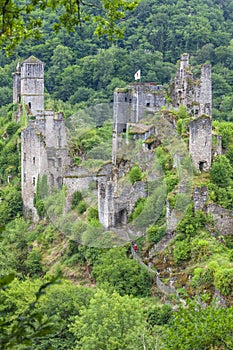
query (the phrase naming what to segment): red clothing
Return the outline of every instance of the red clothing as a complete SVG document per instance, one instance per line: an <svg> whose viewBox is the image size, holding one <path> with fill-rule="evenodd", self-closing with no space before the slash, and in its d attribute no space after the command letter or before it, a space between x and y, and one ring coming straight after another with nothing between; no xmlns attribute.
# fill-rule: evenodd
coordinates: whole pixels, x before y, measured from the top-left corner
<svg viewBox="0 0 233 350"><path fill-rule="evenodd" d="M138 251L138 247L136 243L133 245L134 252L135 250L136 254Z"/></svg>

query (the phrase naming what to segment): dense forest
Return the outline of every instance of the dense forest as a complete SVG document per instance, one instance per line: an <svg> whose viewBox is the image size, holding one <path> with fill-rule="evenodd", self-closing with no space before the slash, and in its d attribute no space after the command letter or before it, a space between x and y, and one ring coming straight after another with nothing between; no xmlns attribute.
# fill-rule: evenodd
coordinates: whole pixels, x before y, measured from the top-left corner
<svg viewBox="0 0 233 350"><path fill-rule="evenodd" d="M42 21L41 36L37 38L28 38L15 46L11 53L0 51L0 298L0 349L106 349L110 350L125 349L181 349L232 349L233 283L233 236L216 231L212 217L201 211L194 212L193 203L189 204L184 216L177 226L175 239L163 250L153 253L154 246L163 239L166 229L165 207L156 223L148 227L145 235L137 240L141 265L132 253L130 244L109 249L80 244L79 234L84 232L86 240L98 234L100 228L97 209L90 201L86 193L76 192L72 201L72 208L81 218L80 222L73 224L68 213L66 223L67 231L62 232L49 221L41 197L35 199L40 220L36 225L23 219L20 186L20 134L22 126L14 120L15 107L12 103L12 74L19 62L33 55L45 63L45 108L64 111L67 123L74 122L78 125L77 134L72 134L71 151L74 163L79 165L82 160L87 167L97 166L111 158L111 107L115 87L123 88L133 81L135 72L140 69L142 82L153 81L164 85L168 92L168 86L177 69L177 61L182 53L188 52L194 73L198 72L201 64L209 62L212 66L213 104L213 123L214 133L222 137L223 154L215 158L210 172L194 174L194 187L207 186L209 194L208 200L226 209L233 211L233 1L141 0L135 10L127 12L126 19L118 24L125 34L111 42L107 34L95 35L96 22L84 22L69 33L64 27L55 33L52 25L60 13L58 8L55 13L46 8L35 13ZM171 206L175 206L178 200L176 189L178 179L173 167L170 151L161 145L156 150L157 159L165 177L166 194ZM190 117L182 107L172 113L177 123L177 132L185 142ZM129 173L127 181L134 183L147 175L136 166ZM146 204L142 199L137 204L131 219L139 216ZM158 272L160 281L168 289L167 293L158 288ZM91 12L99 11L95 8L90 8ZM59 204L60 197L54 197Z"/></svg>

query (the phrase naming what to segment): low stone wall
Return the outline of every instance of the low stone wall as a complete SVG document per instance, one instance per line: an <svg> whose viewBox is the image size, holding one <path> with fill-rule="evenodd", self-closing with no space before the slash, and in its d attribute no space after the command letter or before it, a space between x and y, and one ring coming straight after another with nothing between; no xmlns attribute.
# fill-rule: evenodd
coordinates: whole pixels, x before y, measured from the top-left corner
<svg viewBox="0 0 233 350"><path fill-rule="evenodd" d="M207 213L212 215L215 223L215 227L220 235L228 235L233 234L233 212L232 210L228 210L214 203L212 203L207 205Z"/></svg>

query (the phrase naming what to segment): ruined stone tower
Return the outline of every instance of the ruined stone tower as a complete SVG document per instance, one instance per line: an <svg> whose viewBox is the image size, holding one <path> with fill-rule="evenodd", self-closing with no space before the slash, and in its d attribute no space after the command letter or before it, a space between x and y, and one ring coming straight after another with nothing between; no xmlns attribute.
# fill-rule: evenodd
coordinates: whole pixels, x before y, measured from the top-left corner
<svg viewBox="0 0 233 350"><path fill-rule="evenodd" d="M13 103L20 103L26 107L27 114L30 115L36 116L38 110L39 111L44 110L44 64L38 59L32 56L20 64L17 65L16 71L13 75Z"/></svg>
<svg viewBox="0 0 233 350"><path fill-rule="evenodd" d="M189 152L192 159L193 164L196 169L201 171L205 171L209 170L211 166L212 146L212 122L211 117L207 116L203 114L203 115L197 118L190 122L189 133L190 133L189 138Z"/></svg>
<svg viewBox="0 0 233 350"><path fill-rule="evenodd" d="M165 104L165 93L162 85L158 85L155 83L132 83L126 88L122 89L118 89L114 92L113 119L113 147L112 158L113 164L116 164L117 151L119 142L118 137L119 133L126 132L127 127L127 123L138 123L144 117L145 113L153 113L160 110Z"/></svg>
<svg viewBox="0 0 233 350"><path fill-rule="evenodd" d="M66 167L69 162L66 133L63 114L44 110L44 64L33 55L21 64L18 64L16 71L13 76L13 102L26 106L28 118L27 127L21 131L21 183L23 204L25 217L30 218L35 222L38 218L35 207L34 199L36 194L38 179L44 178L47 184L49 190L61 186L63 182L63 175ZM19 109L19 113L22 113L22 109Z"/></svg>
<svg viewBox="0 0 233 350"><path fill-rule="evenodd" d="M172 99L172 103L175 108L178 108L181 104L187 108L187 112L195 117L197 117L203 114L210 116L212 115L212 93L211 70L211 66L207 64L202 65L199 79L194 78L191 69L189 61L189 55L186 53L182 54L177 72L173 82L170 85L170 95Z"/></svg>

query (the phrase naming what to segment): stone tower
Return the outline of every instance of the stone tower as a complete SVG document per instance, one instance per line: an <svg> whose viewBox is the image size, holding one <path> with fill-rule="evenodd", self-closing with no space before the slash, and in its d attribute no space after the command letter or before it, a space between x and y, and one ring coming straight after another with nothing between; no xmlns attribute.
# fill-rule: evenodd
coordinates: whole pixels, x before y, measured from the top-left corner
<svg viewBox="0 0 233 350"><path fill-rule="evenodd" d="M121 89L117 89L114 93L113 118L113 151L112 158L113 164L116 164L117 152L119 143L118 136L121 132L126 132L127 127L127 123L138 123L144 117L145 113L150 113L154 114L154 112L159 111L161 107L165 105L165 94L163 86L152 82L146 83L131 83L127 88Z"/></svg>
<svg viewBox="0 0 233 350"><path fill-rule="evenodd" d="M208 171L211 165L212 149L212 121L211 117L203 114L203 115L197 118L190 122L189 133L190 133L189 138L189 152L192 159L193 164L196 169L202 171Z"/></svg>
<svg viewBox="0 0 233 350"><path fill-rule="evenodd" d="M200 95L199 99L200 103L200 115L204 114L210 116L212 116L212 89L211 70L211 65L207 64L203 65L202 65L201 69L200 86Z"/></svg>
<svg viewBox="0 0 233 350"><path fill-rule="evenodd" d="M39 60L33 56L32 56L20 64L17 65L16 71L13 75L13 103L20 103L26 106L26 110L28 115L36 116L38 110L39 111L44 110L44 63Z"/></svg>
<svg viewBox="0 0 233 350"><path fill-rule="evenodd" d="M38 221L38 216L35 207L34 199L36 194L38 181L39 178L45 180L49 190L62 186L65 169L69 165L70 161L68 154L66 131L63 114L44 110L44 63L32 56L22 63L17 65L16 71L13 75L13 101L21 106L26 106L27 116L27 127L21 131L21 184L24 213L25 217L30 218L34 221ZM18 114L19 118L23 110L19 107Z"/></svg>

